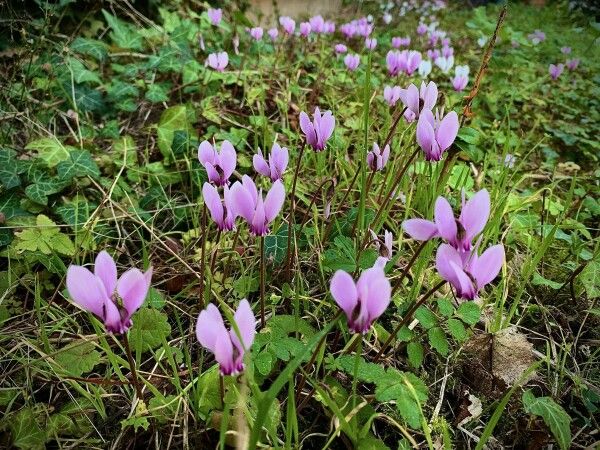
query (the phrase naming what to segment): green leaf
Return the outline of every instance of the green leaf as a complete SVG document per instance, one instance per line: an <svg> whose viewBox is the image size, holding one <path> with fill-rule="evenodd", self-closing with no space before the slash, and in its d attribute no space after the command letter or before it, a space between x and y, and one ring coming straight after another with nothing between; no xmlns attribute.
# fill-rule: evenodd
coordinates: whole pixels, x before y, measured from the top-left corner
<svg viewBox="0 0 600 450"><path fill-rule="evenodd" d="M450 317L454 313L455 309L451 301L445 298L441 298L436 301L438 302L437 303L438 309L441 314L446 317Z"/></svg>
<svg viewBox="0 0 600 450"><path fill-rule="evenodd" d="M21 181L19 175L18 161L16 158L16 152L11 149L0 149L0 184L7 190L20 185Z"/></svg>
<svg viewBox="0 0 600 450"><path fill-rule="evenodd" d="M177 105L164 110L161 116L157 129L158 141L158 145L161 152L166 159L171 158L171 149L175 132L179 130L185 130L189 135L193 135L193 130L188 118L188 113L185 105Z"/></svg>
<svg viewBox="0 0 600 450"><path fill-rule="evenodd" d="M95 84L100 84L103 82L98 75L94 72L86 68L84 64L79 60L72 57L68 57L65 61L71 72L73 81L78 84L88 82Z"/></svg>
<svg viewBox="0 0 600 450"><path fill-rule="evenodd" d="M101 358L101 354L95 349L95 345L91 342L83 340L77 340L63 348L54 356L54 359L69 375L79 377L85 373L90 372L96 365L100 363Z"/></svg>
<svg viewBox="0 0 600 450"><path fill-rule="evenodd" d="M46 138L42 138L31 142L24 149L38 151L39 157L50 167L54 167L60 162L69 159L69 152L67 148L54 137L50 137Z"/></svg>
<svg viewBox="0 0 600 450"><path fill-rule="evenodd" d="M145 99L152 103L157 103L164 102L169 100L169 90L168 86L161 84L153 84L148 87L148 89L145 94Z"/></svg>
<svg viewBox="0 0 600 450"><path fill-rule="evenodd" d="M447 325L451 335L453 336L453 338L460 342L464 341L467 337L467 332L463 324L460 320L452 318L447 321Z"/></svg>
<svg viewBox="0 0 600 450"><path fill-rule="evenodd" d="M417 341L411 341L407 346L407 351L409 362L414 368L418 368L422 365L424 357L424 350L422 345Z"/></svg>
<svg viewBox="0 0 600 450"><path fill-rule="evenodd" d="M421 324L424 328L428 329L434 327L437 323L437 319L433 313L425 306L420 306L415 312L414 316Z"/></svg>
<svg viewBox="0 0 600 450"><path fill-rule="evenodd" d="M559 405L550 397L535 397L531 390L528 390L523 393L522 400L525 411L531 414L541 417L550 429L561 449L565 450L569 448L571 443L571 435L570 426L571 418L560 405Z"/></svg>
<svg viewBox="0 0 600 450"><path fill-rule="evenodd" d="M360 439L357 443L356 450L391 450L383 441L372 436L370 436Z"/></svg>
<svg viewBox="0 0 600 450"><path fill-rule="evenodd" d="M466 301L460 304L456 312L460 319L466 323L470 325L474 325L478 322L481 312L479 306L473 302Z"/></svg>
<svg viewBox="0 0 600 450"><path fill-rule="evenodd" d="M449 351L449 347L447 339L445 334L442 328L438 327L428 329L428 336L430 345L443 356L447 355Z"/></svg>
<svg viewBox="0 0 600 450"><path fill-rule="evenodd" d="M61 233L59 227L45 215L38 215L36 219L36 227L28 228L20 232L14 234L16 238L13 244L16 250L21 253L26 251L33 252L38 251L46 255L50 255L54 252L64 255L71 256L75 254L75 248L70 238L65 234Z"/></svg>
<svg viewBox="0 0 600 450"><path fill-rule="evenodd" d="M96 208L97 204L88 202L87 200L81 197L76 197L72 202L63 204L55 209L56 213L60 216L64 223L65 223L77 230L81 229L81 227L87 220L90 216L93 210Z"/></svg>
<svg viewBox="0 0 600 450"><path fill-rule="evenodd" d="M532 280L532 284L535 285L539 285L548 287L554 290L561 288L562 284L563 283L556 282L548 279L542 276L538 273L537 272L533 274Z"/></svg>
<svg viewBox="0 0 600 450"><path fill-rule="evenodd" d="M279 227L279 228L275 234L266 235L264 242L265 248L264 250L266 259L276 265L278 265L282 263L287 253L288 235L288 227L286 223Z"/></svg>
<svg viewBox="0 0 600 450"><path fill-rule="evenodd" d="M378 364L367 362L361 358L358 365L357 376L359 380L364 382L375 383L383 377L385 376L385 368ZM335 360L335 366L353 377L356 359L354 355L343 355Z"/></svg>
<svg viewBox="0 0 600 450"><path fill-rule="evenodd" d="M114 43L118 46L125 49L140 50L142 49L143 43L142 37L138 32L135 27L113 16L105 10L103 8L102 12L108 24L112 30L110 36Z"/></svg>
<svg viewBox="0 0 600 450"><path fill-rule="evenodd" d="M37 413L31 408L24 408L14 415L10 416L10 420L7 420L8 425L11 432L12 441L12 445L17 448L25 450L36 450L45 448L45 444L47 437L45 431L41 428L36 419Z"/></svg>
<svg viewBox="0 0 600 450"><path fill-rule="evenodd" d="M421 426L421 417L419 405L427 402L428 392L427 386L418 377L413 374L399 371L389 367L384 377L380 378L376 388L375 395L377 400L382 402L395 401L398 410L403 418L412 428L419 429ZM416 394L416 399L409 389L408 385L412 386Z"/></svg>
<svg viewBox="0 0 600 450"><path fill-rule="evenodd" d="M46 178L26 187L25 192L26 196L33 201L42 205L48 205L48 196L62 191L63 189L71 184L70 180L60 180L56 178Z"/></svg>
<svg viewBox="0 0 600 450"><path fill-rule="evenodd" d="M71 44L71 50L78 53L85 54L91 56L100 61L105 60L108 55L107 47L102 41L81 37L77 37Z"/></svg>
<svg viewBox="0 0 600 450"><path fill-rule="evenodd" d="M270 373L274 366L274 362L273 357L271 353L267 351L263 351L256 355L253 360L256 367L261 375L265 376Z"/></svg>
<svg viewBox="0 0 600 450"><path fill-rule="evenodd" d="M586 291L588 298L591 299L600 297L600 262L596 260L590 260L580 275L580 279Z"/></svg>
<svg viewBox="0 0 600 450"><path fill-rule="evenodd" d="M68 160L60 162L57 166L57 173L60 179L65 180L69 180L75 177L80 177L89 176L94 178L100 176L100 171L90 152L86 150L72 150L70 153L70 157Z"/></svg>
<svg viewBox="0 0 600 450"><path fill-rule="evenodd" d="M162 346L163 339L165 339L171 334L171 327L168 321L167 315L157 310L145 307L139 310L133 317L133 325L129 332L129 336L132 346L137 350L142 352Z"/></svg>

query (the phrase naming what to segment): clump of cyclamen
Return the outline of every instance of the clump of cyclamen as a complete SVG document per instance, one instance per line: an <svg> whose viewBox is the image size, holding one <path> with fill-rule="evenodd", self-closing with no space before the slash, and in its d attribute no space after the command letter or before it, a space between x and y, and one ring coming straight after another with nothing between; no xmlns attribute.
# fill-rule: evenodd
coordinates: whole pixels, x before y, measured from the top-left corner
<svg viewBox="0 0 600 450"><path fill-rule="evenodd" d="M243 299L240 303L233 317L236 326L227 331L221 314L216 306L211 304L199 314L196 325L196 336L201 345L213 353L219 365L221 375L226 376L231 375L236 376L245 370L244 357L253 344L256 332L256 319L247 300Z"/></svg>
<svg viewBox="0 0 600 450"><path fill-rule="evenodd" d="M497 276L504 260L504 248L500 244L491 247L480 255L478 253L479 244L473 244L473 240L483 231L489 217L491 207L489 193L484 189L475 194L470 200L466 201L463 193L461 214L456 218L449 203L445 198L440 196L436 201L434 211L434 221L422 219L410 219L402 223L403 228L414 240L425 241L440 237L446 242L439 247L436 259L436 266L441 276L453 285L459 297L470 300L474 299L479 291Z"/></svg>
<svg viewBox="0 0 600 450"><path fill-rule="evenodd" d="M125 272L117 280L117 269L115 261L106 251L102 251L96 256L93 273L83 266L72 265L67 269L66 284L67 290L73 302L85 310L92 313L102 320L106 329L110 333L123 334L132 326L131 316L142 306L151 284L152 270L151 266L145 273L136 268L132 268Z"/></svg>

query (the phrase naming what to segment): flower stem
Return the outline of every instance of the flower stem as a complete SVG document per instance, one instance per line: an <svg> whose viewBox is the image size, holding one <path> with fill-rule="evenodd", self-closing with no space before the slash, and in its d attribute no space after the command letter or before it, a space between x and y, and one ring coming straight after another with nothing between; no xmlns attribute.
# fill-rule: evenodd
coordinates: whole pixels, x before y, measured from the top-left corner
<svg viewBox="0 0 600 450"><path fill-rule="evenodd" d="M200 308L204 310L204 282L205 278L206 248L207 221L207 209L206 205L203 206L202 223L201 251L200 274Z"/></svg>
<svg viewBox="0 0 600 450"><path fill-rule="evenodd" d="M410 260L404 268L400 276L396 281L392 291L392 295L393 297L402 284L403 280L414 263L426 245L427 245L428 241L423 241L415 252Z"/></svg>
<svg viewBox="0 0 600 450"><path fill-rule="evenodd" d="M364 87L363 110L364 137L363 150L361 156L361 189L358 216L358 229L363 230L365 225L364 222L365 209L367 190L367 171L368 167L366 163L368 151L369 112L370 94L371 53L369 53L368 58L367 71L366 71Z"/></svg>
<svg viewBox="0 0 600 450"><path fill-rule="evenodd" d="M142 400L142 393L137 373L135 366L135 362L133 358L130 345L128 340L127 333L122 333L123 342L129 365L132 376L132 380L134 385L137 397L140 400Z"/></svg>
<svg viewBox="0 0 600 450"><path fill-rule="evenodd" d="M260 247L260 302L261 324L261 328L265 327L265 274L265 269L264 246L264 236L261 235L259 249Z"/></svg>
<svg viewBox="0 0 600 450"><path fill-rule="evenodd" d="M290 213L288 217L288 225L287 248L287 254L285 274L285 279L289 281L290 277L291 264L292 260L291 253L292 255L292 247L291 243L295 238L294 224L295 218L295 214L296 200L295 195L299 170L306 144L304 141L299 153L293 178L292 189L290 193Z"/></svg>
<svg viewBox="0 0 600 450"><path fill-rule="evenodd" d="M417 309L426 302L428 298L429 298L447 282L445 280L441 280L439 283L432 288L418 301L412 305L412 306L391 334L375 357L373 362L377 363L390 344L395 338L400 329L408 323L411 319Z"/></svg>
<svg viewBox="0 0 600 450"><path fill-rule="evenodd" d="M221 230L219 230L216 237L215 242L215 247L212 254L211 258L211 262L210 269L211 276L214 276L214 270L218 253L219 251L219 246L221 234Z"/></svg>
<svg viewBox="0 0 600 450"><path fill-rule="evenodd" d="M356 409L356 401L357 397L356 390L357 392L358 370L362 352L362 337L363 336L359 335L358 342L355 354L355 358L353 371L352 394L352 410Z"/></svg>

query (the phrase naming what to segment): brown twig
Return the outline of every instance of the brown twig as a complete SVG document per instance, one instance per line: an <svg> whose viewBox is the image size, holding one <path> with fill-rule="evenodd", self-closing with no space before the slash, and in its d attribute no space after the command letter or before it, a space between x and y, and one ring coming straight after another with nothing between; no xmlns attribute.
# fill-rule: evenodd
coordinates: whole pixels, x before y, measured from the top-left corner
<svg viewBox="0 0 600 450"><path fill-rule="evenodd" d="M307 143L304 141L300 150L297 161L292 185L292 189L290 193L290 213L288 217L288 225L287 248L287 254L285 274L285 279L289 281L290 277L291 263L292 258L291 257L292 250L291 245L292 237L295 236L294 228L295 214L296 202L295 195L298 175L303 154Z"/></svg>

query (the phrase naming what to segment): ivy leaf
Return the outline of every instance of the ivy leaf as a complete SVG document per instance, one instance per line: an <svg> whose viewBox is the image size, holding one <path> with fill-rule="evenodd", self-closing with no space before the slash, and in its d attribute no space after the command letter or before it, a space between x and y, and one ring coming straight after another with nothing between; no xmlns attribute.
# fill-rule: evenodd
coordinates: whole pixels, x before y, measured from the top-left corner
<svg viewBox="0 0 600 450"><path fill-rule="evenodd" d="M474 325L478 322L481 312L479 306L473 302L466 301L460 304L456 312L460 319L469 325Z"/></svg>
<svg viewBox="0 0 600 450"><path fill-rule="evenodd" d="M28 198L37 203L43 205L48 205L48 196L60 192L71 183L69 180L59 180L55 178L51 179L49 177L30 185L25 188L25 193Z"/></svg>
<svg viewBox="0 0 600 450"><path fill-rule="evenodd" d="M449 351L449 347L447 339L445 334L442 328L438 327L428 329L428 336L430 345L438 352L443 356L447 355Z"/></svg>
<svg viewBox="0 0 600 450"><path fill-rule="evenodd" d="M541 417L550 429L561 449L565 450L570 447L571 439L571 435L570 426L571 418L560 405L559 405L550 397L535 397L531 390L528 390L523 393L522 400L525 411L531 414Z"/></svg>
<svg viewBox="0 0 600 450"><path fill-rule="evenodd" d="M185 130L190 136L194 133L190 122L188 118L188 112L185 105L178 105L165 109L162 114L157 128L158 142L159 148L165 159L169 159L171 156L171 149L175 132L179 130Z"/></svg>
<svg viewBox="0 0 600 450"><path fill-rule="evenodd" d="M80 177L89 176L95 178L100 176L100 171L90 152L86 150L71 150L69 159L61 162L57 166L57 173L60 180L70 180L75 177Z"/></svg>
<svg viewBox="0 0 600 450"><path fill-rule="evenodd" d="M68 99L72 102L77 109L82 112L102 112L105 108L105 103L103 95L101 92L86 85L80 84L74 84L73 86L69 83L62 86L69 95Z"/></svg>
<svg viewBox="0 0 600 450"><path fill-rule="evenodd" d="M46 138L42 138L31 142L24 149L38 151L39 157L50 167L54 167L60 162L69 159L69 150L55 137L50 137Z"/></svg>
<svg viewBox="0 0 600 450"><path fill-rule="evenodd" d="M100 61L105 60L108 55L107 47L102 41L81 37L77 37L71 44L71 49L75 52L91 56Z"/></svg>
<svg viewBox="0 0 600 450"><path fill-rule="evenodd" d="M142 46L143 42L142 37L134 27L112 15L103 9L102 12L108 24L112 30L110 36L114 43L118 46L124 49L138 50L142 50Z"/></svg>
<svg viewBox="0 0 600 450"><path fill-rule="evenodd" d="M94 72L86 68L84 64L79 60L72 57L68 57L65 62L70 69L74 82L78 84L88 82L95 84L100 84L103 82L98 75Z"/></svg>
<svg viewBox="0 0 600 450"><path fill-rule="evenodd" d="M161 84L153 84L148 87L148 89L145 94L145 99L152 103L158 103L168 101L169 97L169 90L168 86Z"/></svg>
<svg viewBox="0 0 600 450"><path fill-rule="evenodd" d="M92 211L96 208L97 204L88 202L85 198L77 197L71 202L60 206L55 209L56 213L60 216L63 222L69 225L78 231L91 215Z"/></svg>
<svg viewBox="0 0 600 450"><path fill-rule="evenodd" d="M130 331L130 339L133 347L138 351L142 352L162 346L163 339L165 339L171 334L171 327L165 314L157 310L145 307L139 310L133 317L133 325Z"/></svg>
<svg viewBox="0 0 600 450"><path fill-rule="evenodd" d="M69 236L60 232L59 227L50 219L44 215L38 215L36 219L36 228L28 228L21 232L16 233L15 249L21 253L26 251L33 252L38 251L46 255L50 255L54 252L71 257L75 252L75 248Z"/></svg>
<svg viewBox="0 0 600 450"><path fill-rule="evenodd" d="M19 176L18 160L16 158L16 152L11 149L0 149L0 184L7 190L20 185L21 183Z"/></svg>
<svg viewBox="0 0 600 450"><path fill-rule="evenodd" d="M266 235L264 245L265 257L274 264L278 265L282 263L287 253L288 237L288 226L284 223L275 234Z"/></svg>
<svg viewBox="0 0 600 450"><path fill-rule="evenodd" d="M588 263L581 273L580 275L580 279L586 291L587 295L589 299L600 297L600 261L593 260L588 262Z"/></svg>
<svg viewBox="0 0 600 450"><path fill-rule="evenodd" d="M63 348L55 355L54 359L66 372L73 376L79 377L85 373L90 372L96 365L100 363L101 355L95 348L94 344L91 342L83 340L77 340Z"/></svg>
<svg viewBox="0 0 600 450"><path fill-rule="evenodd" d="M7 422L11 432L12 441L12 445L17 448L25 450L33 450L44 449L47 437L45 431L41 428L36 419L37 413L31 408L24 408L14 415Z"/></svg>

